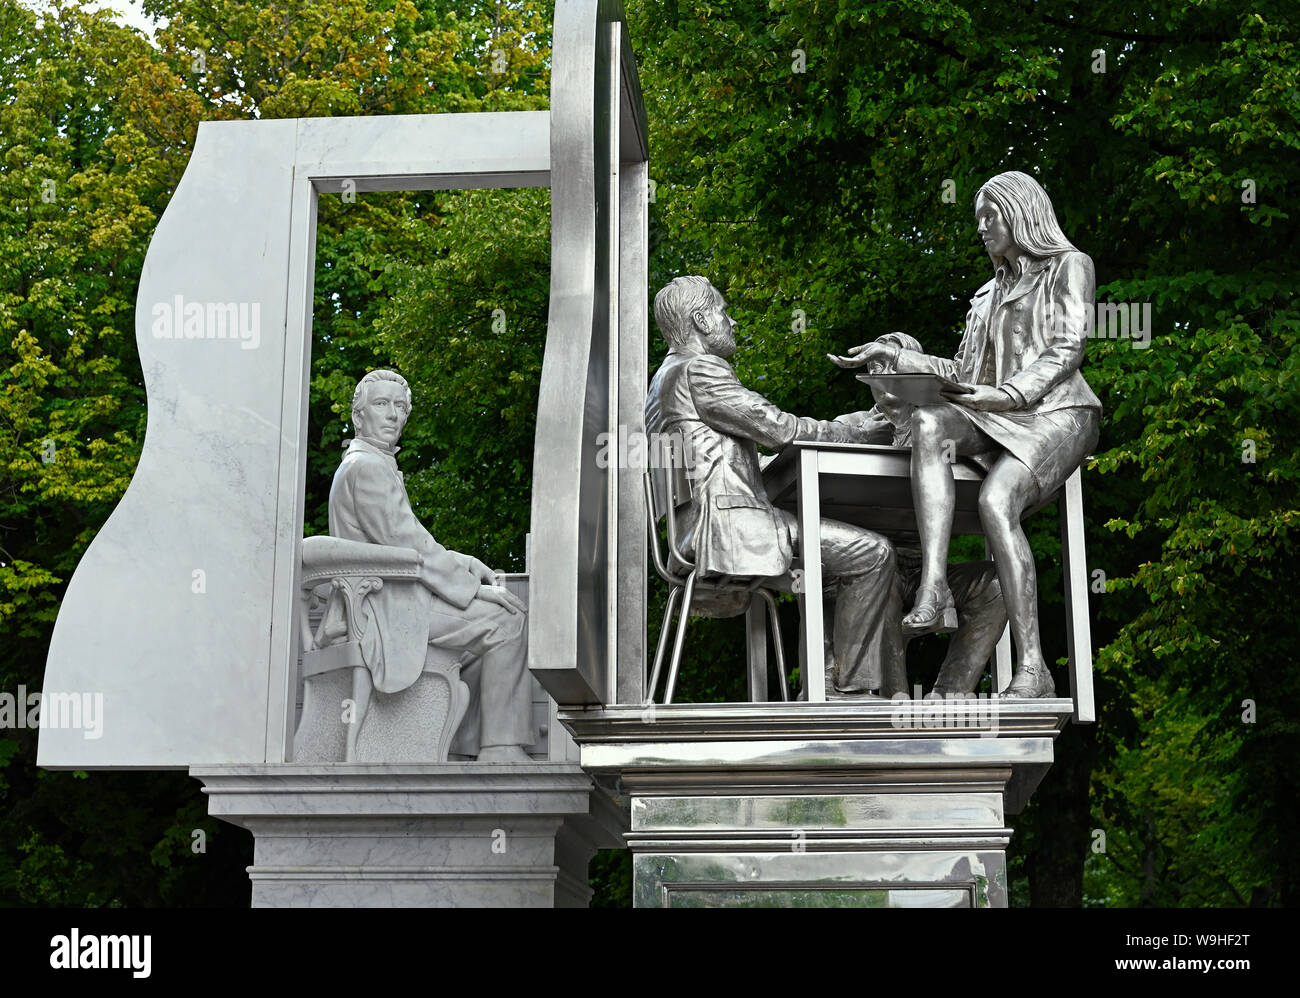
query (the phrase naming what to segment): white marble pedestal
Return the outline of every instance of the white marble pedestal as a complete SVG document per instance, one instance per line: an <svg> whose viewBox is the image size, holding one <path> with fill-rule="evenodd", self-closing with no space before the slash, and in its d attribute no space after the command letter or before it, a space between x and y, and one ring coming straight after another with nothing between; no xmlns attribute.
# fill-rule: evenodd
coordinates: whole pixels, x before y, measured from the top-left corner
<svg viewBox="0 0 1300 998"><path fill-rule="evenodd" d="M1007 907L1005 850L1011 836L1004 815L1020 810L1053 760L1053 742L1073 711L1071 700L1034 701L781 704L705 704L565 710L559 716L579 744L582 765L630 807L631 828L625 838L633 854L634 904L641 907Z"/></svg>
<svg viewBox="0 0 1300 998"><path fill-rule="evenodd" d="M195 766L189 772L203 783L212 815L254 832L255 862L249 869L254 907L585 907L591 897L586 867L596 849L621 847L627 816L573 763L493 764L359 764Z"/></svg>

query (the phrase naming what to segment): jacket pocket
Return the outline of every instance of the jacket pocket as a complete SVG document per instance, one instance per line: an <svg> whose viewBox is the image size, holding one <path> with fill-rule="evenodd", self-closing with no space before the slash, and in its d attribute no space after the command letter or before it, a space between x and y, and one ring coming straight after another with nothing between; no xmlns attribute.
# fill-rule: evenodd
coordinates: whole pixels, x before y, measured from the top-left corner
<svg viewBox="0 0 1300 998"><path fill-rule="evenodd" d="M720 495L715 497L715 506L719 509L731 509L742 508L767 510L769 504L755 496L741 495Z"/></svg>

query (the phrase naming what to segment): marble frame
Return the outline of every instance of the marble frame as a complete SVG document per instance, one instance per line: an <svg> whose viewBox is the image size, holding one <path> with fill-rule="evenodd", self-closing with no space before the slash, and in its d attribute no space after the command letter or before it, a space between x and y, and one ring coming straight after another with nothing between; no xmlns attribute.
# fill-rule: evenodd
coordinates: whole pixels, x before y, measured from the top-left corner
<svg viewBox="0 0 1300 998"><path fill-rule="evenodd" d="M149 245L137 298L136 333L148 396L148 425L140 463L126 493L79 563L59 612L47 662L45 689L103 693L103 737L90 741L75 729L44 729L37 764L49 768L185 768L195 763L285 762L294 725L297 637L294 614L303 527L317 198L320 193L542 186L550 184L550 114L540 111L202 123L187 170ZM157 337L156 309L170 303L256 302L260 328L253 339Z"/></svg>

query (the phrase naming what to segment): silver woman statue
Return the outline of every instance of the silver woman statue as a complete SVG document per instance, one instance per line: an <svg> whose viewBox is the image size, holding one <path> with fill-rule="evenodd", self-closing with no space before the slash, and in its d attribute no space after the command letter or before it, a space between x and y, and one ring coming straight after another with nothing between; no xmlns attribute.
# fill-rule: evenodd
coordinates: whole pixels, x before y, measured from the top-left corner
<svg viewBox="0 0 1300 998"><path fill-rule="evenodd" d="M954 454L974 457L988 471L979 496L979 515L993 555L1018 654L1018 667L1003 696L1046 697L1056 692L1041 650L1037 609L1036 574L1031 549L1020 523L1023 514L1059 489L1097 442L1102 405L1080 374L1086 341L1092 330L1095 308L1095 280L1092 259L1072 245L1061 231L1048 196L1033 177L1011 171L992 178L978 191L974 205L978 229L994 267L994 277L976 292L957 354L951 361L904 348L896 341L863 344L835 363L902 373L936 373L969 389L969 394L944 393L945 402L917 407L912 422L912 490L922 548L921 580L913 607L902 620L904 634L945 633L956 629L954 602L945 577L956 491L950 467Z"/></svg>

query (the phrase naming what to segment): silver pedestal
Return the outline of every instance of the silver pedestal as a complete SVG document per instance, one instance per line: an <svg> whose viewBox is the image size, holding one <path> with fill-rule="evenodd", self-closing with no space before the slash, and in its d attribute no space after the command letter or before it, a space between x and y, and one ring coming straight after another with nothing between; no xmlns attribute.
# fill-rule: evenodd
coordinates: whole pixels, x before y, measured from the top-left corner
<svg viewBox="0 0 1300 998"><path fill-rule="evenodd" d="M637 907L749 906L830 907L1007 907L1005 850L1011 835L1003 816L1020 810L1051 763L1053 742L1074 710L1069 699L1031 701L902 702L686 705L606 708L562 712L560 716L580 746L582 766L630 810L631 828L624 838L634 855L634 898Z"/></svg>

